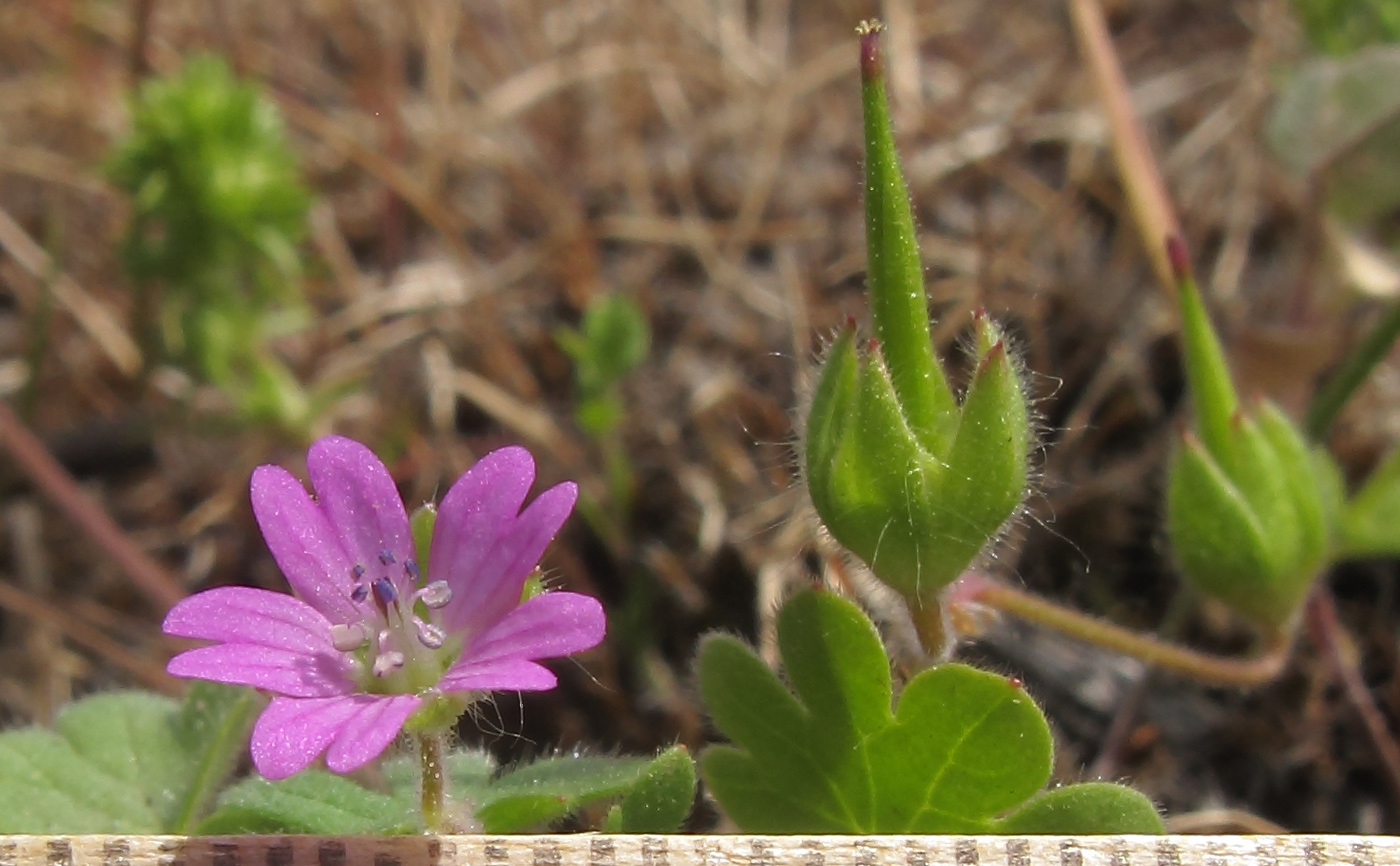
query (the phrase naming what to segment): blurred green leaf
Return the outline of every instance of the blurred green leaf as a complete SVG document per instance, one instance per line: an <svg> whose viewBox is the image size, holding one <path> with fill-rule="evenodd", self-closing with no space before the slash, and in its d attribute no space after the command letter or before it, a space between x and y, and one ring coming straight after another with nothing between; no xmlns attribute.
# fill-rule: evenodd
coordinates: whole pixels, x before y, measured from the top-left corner
<svg viewBox="0 0 1400 866"><path fill-rule="evenodd" d="M1274 104L1266 129L1266 138L1273 151L1293 171L1303 176L1326 167L1329 208L1350 225L1366 225L1389 213L1400 201L1400 106L1400 90L1394 83L1400 75L1400 45L1371 46L1345 58L1318 57L1303 63L1292 73Z"/></svg>
<svg viewBox="0 0 1400 866"><path fill-rule="evenodd" d="M1373 43L1400 41L1400 0L1293 0L1293 6L1305 31L1315 47L1326 53L1343 56Z"/></svg>
<svg viewBox="0 0 1400 866"><path fill-rule="evenodd" d="M1347 557L1379 557L1400 555L1400 448L1396 448L1371 474L1360 489L1344 506L1341 521L1340 555Z"/></svg>

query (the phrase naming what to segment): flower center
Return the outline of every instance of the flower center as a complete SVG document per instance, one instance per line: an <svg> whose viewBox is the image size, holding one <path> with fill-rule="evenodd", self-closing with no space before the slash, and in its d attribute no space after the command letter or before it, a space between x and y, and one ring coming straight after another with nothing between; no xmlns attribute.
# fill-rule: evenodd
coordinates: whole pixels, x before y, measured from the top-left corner
<svg viewBox="0 0 1400 866"><path fill-rule="evenodd" d="M440 611L451 601L452 591L445 581L434 581L420 587L421 575L415 562L409 560L399 563L392 552L385 550L379 553L376 564L357 563L350 572L355 585L349 596L364 614L360 622L332 625L331 638L336 649L351 654L360 672L361 686L370 693L417 693L434 686L458 648L447 644L447 635L440 623ZM400 591L401 586L412 588L412 592L406 594Z"/></svg>

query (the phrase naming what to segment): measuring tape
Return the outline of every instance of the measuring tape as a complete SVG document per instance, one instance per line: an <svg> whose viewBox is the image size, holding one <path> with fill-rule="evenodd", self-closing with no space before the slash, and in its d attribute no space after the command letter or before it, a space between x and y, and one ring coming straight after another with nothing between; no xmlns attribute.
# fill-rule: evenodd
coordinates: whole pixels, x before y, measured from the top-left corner
<svg viewBox="0 0 1400 866"><path fill-rule="evenodd" d="M1400 866L1400 838L1373 836L978 836L666 836L577 834L526 836L412 836L390 837L243 836L211 837L141 836L0 836L0 866Z"/></svg>

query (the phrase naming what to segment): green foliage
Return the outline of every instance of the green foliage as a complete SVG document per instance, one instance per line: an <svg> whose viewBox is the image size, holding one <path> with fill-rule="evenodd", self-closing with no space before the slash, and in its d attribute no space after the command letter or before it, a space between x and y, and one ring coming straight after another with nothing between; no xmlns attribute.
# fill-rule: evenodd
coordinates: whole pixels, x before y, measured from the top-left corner
<svg viewBox="0 0 1400 866"><path fill-rule="evenodd" d="M655 759L559 756L526 764L496 775L493 762L486 753L467 751L446 755L448 813L475 820L486 833L515 833L540 828L592 804L623 796L623 832L643 832L630 827L656 827L670 821L673 830L688 813L694 786L694 767L683 749L671 749ZM200 833L239 833L390 834L415 832L422 827L417 808L418 779L416 762L410 756L387 761L382 768L387 792L371 791L341 776L315 769L275 782L257 777L238 783L220 797L218 810L199 826ZM681 809L677 801L687 773L690 793Z"/></svg>
<svg viewBox="0 0 1400 866"><path fill-rule="evenodd" d="M188 833L215 787L223 780L244 743L258 699L250 690L203 683L191 689L183 705L156 695L134 692L109 692L73 703L59 715L54 731L32 728L0 734L0 833Z"/></svg>
<svg viewBox="0 0 1400 866"><path fill-rule="evenodd" d="M368 790L344 777L313 768L276 782L257 777L247 779L231 787L219 798L219 808L198 826L200 834L286 833L338 835L397 834L415 832L418 822L413 803Z"/></svg>
<svg viewBox="0 0 1400 866"><path fill-rule="evenodd" d="M1395 0L1293 0L1293 6L1308 37L1318 50L1332 55L1346 55L1370 44L1400 41L1400 3Z"/></svg>
<svg viewBox="0 0 1400 866"><path fill-rule="evenodd" d="M1393 85L1400 73L1400 45L1373 46L1346 58L1319 57L1300 64L1284 85L1269 117L1266 133L1268 143L1284 164L1302 177L1325 168L1329 210L1348 224L1362 226L1380 222L1400 203L1400 173L1395 156L1400 146L1400 89Z"/></svg>
<svg viewBox="0 0 1400 866"><path fill-rule="evenodd" d="M298 247L310 201L275 108L253 84L239 82L218 57L203 56L190 59L178 75L145 83L132 102L132 133L117 146L106 167L111 180L131 196L132 217L122 248L124 264L137 291L137 324L160 323L157 331L145 334L147 343L227 392L247 419L277 422L293 430L305 422L313 407L292 375L268 353L264 341L278 326L278 306L298 303Z"/></svg>
<svg viewBox="0 0 1400 866"><path fill-rule="evenodd" d="M867 159L865 192L870 309L877 338L863 356L856 346L854 327L844 330L825 359L804 426L804 476L814 508L833 537L865 562L879 579L917 604L932 599L964 570L1019 506L1025 490L1031 437L1025 388L1000 331L980 312L975 320L975 371L960 408L934 353L912 214L894 148L874 32L861 41Z"/></svg>
<svg viewBox="0 0 1400 866"><path fill-rule="evenodd" d="M1361 488L1346 504L1342 512L1339 543L1340 555L1350 557L1379 557L1400 555L1400 448L1396 448L1367 479Z"/></svg>
<svg viewBox="0 0 1400 866"><path fill-rule="evenodd" d="M1165 833L1165 829L1157 810L1147 798L1129 788L1112 783L1089 782L1054 789L1037 794L1018 809L999 822L998 831L1009 834L1037 834L1090 835L1105 832L1101 829L1105 824L1132 829L1123 832Z"/></svg>
<svg viewBox="0 0 1400 866"><path fill-rule="evenodd" d="M694 763L685 747L678 745L661 753L649 766L624 798L619 808L618 832L664 834L677 832L690 813L694 801L697 778Z"/></svg>
<svg viewBox="0 0 1400 866"><path fill-rule="evenodd" d="M576 416L581 427L592 436L601 437L615 429L621 422L623 411L616 393L617 384L644 361L650 349L650 330L644 315L634 302L620 294L603 294L593 300L584 313L580 329L560 328L555 335L560 346L574 362L577 404Z"/></svg>
<svg viewBox="0 0 1400 866"><path fill-rule="evenodd" d="M1031 800L1050 778L1052 742L1044 717L1016 682L959 664L943 664L920 673L907 684L894 710L888 661L875 628L856 605L832 595L808 591L792 598L779 614L779 644L792 693L744 644L726 635L707 638L699 655L700 690L716 724L735 744L708 748L700 760L704 778L725 811L744 831L766 833L1012 833L1000 815ZM1155 811L1138 793L1121 788L1121 808L1105 811L1095 823L1081 810L1061 810L1080 832L1161 832Z"/></svg>
<svg viewBox="0 0 1400 866"><path fill-rule="evenodd" d="M1270 631L1285 629L1325 562L1333 533L1328 504L1330 483L1318 456L1312 452L1296 426L1271 403L1261 402L1249 412L1242 411L1219 344L1193 280L1183 272L1180 285L1185 363L1198 435L1184 433L1171 461L1167 497L1167 529L1180 570L1195 586Z"/></svg>

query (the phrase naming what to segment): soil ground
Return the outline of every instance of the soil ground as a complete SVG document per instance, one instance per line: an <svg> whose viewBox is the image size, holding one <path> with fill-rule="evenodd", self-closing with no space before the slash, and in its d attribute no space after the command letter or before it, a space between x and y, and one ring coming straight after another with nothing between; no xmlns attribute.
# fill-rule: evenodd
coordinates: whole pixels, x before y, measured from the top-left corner
<svg viewBox="0 0 1400 866"><path fill-rule="evenodd" d="M131 334L131 301L114 253L126 212L99 165L126 127L125 99L136 67L168 73L194 52L215 51L276 94L315 195L305 288L315 321L275 346L304 382L344 389L318 426L364 440L386 457L409 502L438 495L477 455L509 441L532 447L543 483L576 478L589 496L604 496L603 460L573 421L572 366L551 335L602 291L622 292L642 306L655 333L652 355L624 384L626 452L639 479L638 501L611 538L574 518L544 561L553 583L604 598L613 623L606 645L558 669L560 690L497 702L476 733L508 760L558 749L648 751L679 739L696 751L713 737L696 698L690 665L698 635L723 628L771 647L772 612L786 591L833 575L793 476L793 417L823 340L849 316L864 317L860 118L854 24L876 13L885 18L896 131L916 208L939 344L957 369L957 343L979 305L1007 324L1033 376L1042 442L1031 506L986 564L998 576L1126 624L1155 629L1180 589L1160 530L1161 468L1184 407L1173 311L1138 244L1062 3L1009 0L763 0L414 0L132 0L8 0L0 17L0 392L86 490L187 591L230 582L281 586L246 504L249 470L268 461L300 469L305 442L211 421L219 395L181 390L178 376L160 369L145 382L113 363L114 339L93 317ZM1209 294L1249 388L1296 408L1370 313L1338 292L1316 253L1317 221L1302 184L1278 168L1259 139L1276 72L1302 52L1285 5L1275 1L1117 0L1106 5L1116 46ZM1400 831L1396 797L1331 667L1305 639L1278 682L1246 692L1203 687L1124 660L1006 620L964 654L1022 679L1045 704L1060 737L1059 778L1127 778L1159 800L1180 830ZM160 608L9 459L0 464L0 723L45 722L71 696L113 687L179 688L161 670L173 647L159 635ZM1342 567L1328 579L1371 692L1388 720L1400 714L1397 564L1382 561ZM1350 475L1360 476L1400 434L1400 386L1390 370L1351 405L1330 444ZM1211 604L1191 603L1178 639L1220 652L1247 653L1250 633ZM52 253L55 268L35 267L26 238ZM1305 321L1294 315L1300 295L1320 301Z"/></svg>

